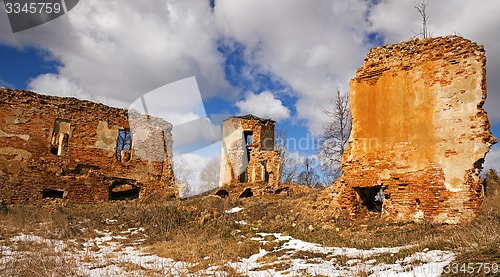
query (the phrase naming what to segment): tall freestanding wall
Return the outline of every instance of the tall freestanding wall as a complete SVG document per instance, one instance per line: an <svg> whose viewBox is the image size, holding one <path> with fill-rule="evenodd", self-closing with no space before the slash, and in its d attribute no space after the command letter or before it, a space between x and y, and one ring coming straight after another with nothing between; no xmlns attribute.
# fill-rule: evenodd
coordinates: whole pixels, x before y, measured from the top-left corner
<svg viewBox="0 0 500 277"><path fill-rule="evenodd" d="M220 177L220 186L250 183L248 184L263 183L275 189L279 186L280 172L280 157L276 150L274 150L274 133L275 121L268 119L264 119L251 115L237 116L226 119L223 124L223 132Z"/></svg>
<svg viewBox="0 0 500 277"><path fill-rule="evenodd" d="M428 219L438 222L454 223L472 218L477 212L481 203L483 186L480 173L485 156L496 141L491 132L486 112L482 108L486 98L486 60L484 48L462 37L450 36L420 40L416 39L401 43L372 49L351 83L350 96L353 127L349 140L349 146L344 155L342 165L343 175L329 190L332 201L330 207L338 212L345 211L353 217L367 210L384 213L402 221Z"/></svg>

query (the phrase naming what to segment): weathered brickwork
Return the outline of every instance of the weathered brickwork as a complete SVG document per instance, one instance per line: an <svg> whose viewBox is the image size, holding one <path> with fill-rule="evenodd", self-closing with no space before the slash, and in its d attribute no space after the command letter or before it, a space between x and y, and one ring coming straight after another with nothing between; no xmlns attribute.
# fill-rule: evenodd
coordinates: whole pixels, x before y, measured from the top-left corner
<svg viewBox="0 0 500 277"><path fill-rule="evenodd" d="M278 152L274 148L274 131L275 121L268 119L264 119L251 115L246 116L232 117L225 120L223 126L223 137L220 176L220 186L232 187L240 194L238 188L248 187L250 185L254 185L253 194L260 190L256 187L267 187L274 192L279 186L280 170L280 160Z"/></svg>
<svg viewBox="0 0 500 277"><path fill-rule="evenodd" d="M412 40L398 44L375 48L371 50L351 83L350 97L353 126L348 148L343 156L342 166L343 175L328 191L330 207L337 214L343 211L353 217L367 210L380 211L402 221L417 221L426 219L441 222L454 223L470 219L476 215L482 198L482 181L480 173L485 156L496 139L492 136L486 113L482 107L486 98L486 59L483 47L458 36L451 36L420 40Z"/></svg>
<svg viewBox="0 0 500 277"><path fill-rule="evenodd" d="M113 108L100 104L76 99L40 95L27 91L0 89L0 197L8 203L33 203L45 198L61 198L76 202L101 202L116 199L142 198L153 193L165 196L175 196L176 192L171 164L172 150L171 124L159 118L131 113L123 109Z"/></svg>

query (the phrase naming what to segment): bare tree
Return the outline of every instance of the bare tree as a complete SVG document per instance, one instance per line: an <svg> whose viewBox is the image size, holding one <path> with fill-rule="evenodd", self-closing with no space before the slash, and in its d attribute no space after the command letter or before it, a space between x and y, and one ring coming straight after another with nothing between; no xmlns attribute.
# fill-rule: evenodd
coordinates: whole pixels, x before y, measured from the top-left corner
<svg viewBox="0 0 500 277"><path fill-rule="evenodd" d="M295 158L292 156L287 147L288 135L286 131L279 128L276 133L275 144L275 148L278 152L280 157L280 166L281 170L280 183L294 183L296 180L298 169L298 164Z"/></svg>
<svg viewBox="0 0 500 277"><path fill-rule="evenodd" d="M185 161L181 160L174 160L173 169L175 177L176 183L183 184L189 184L189 180L193 177L193 172L192 170L188 168L188 165Z"/></svg>
<svg viewBox="0 0 500 277"><path fill-rule="evenodd" d="M322 186L320 181L320 177L314 164L314 159L307 157L306 157L303 162L303 169L300 173L297 178L297 182L302 185L306 185L312 188L317 188Z"/></svg>
<svg viewBox="0 0 500 277"><path fill-rule="evenodd" d="M186 161L180 160L175 159L173 163L173 168L175 179L176 185L178 189L180 198L182 199L191 196L193 192L191 187L189 183L189 181L193 176L193 172L192 170L188 168L188 165Z"/></svg>
<svg viewBox="0 0 500 277"><path fill-rule="evenodd" d="M331 180L325 180L326 183L332 181L340 176L341 172L340 164L342 155L347 147L347 146L352 124L349 103L349 95L342 95L338 89L337 95L330 100L333 105L333 109L324 111L331 119L324 128L324 133L320 147L320 157L325 175L331 177Z"/></svg>
<svg viewBox="0 0 500 277"><path fill-rule="evenodd" d="M215 188L219 185L220 173L220 166L221 160L220 156L216 156L211 159L205 166L200 173L200 179L201 183L200 192L201 193L208 191L209 191Z"/></svg>
<svg viewBox="0 0 500 277"><path fill-rule="evenodd" d="M414 5L414 6L421 16L422 18L422 26L417 36L421 36L424 39L431 37L431 33L428 29L428 24L429 18L427 12L427 8L430 2L423 0L419 3Z"/></svg>

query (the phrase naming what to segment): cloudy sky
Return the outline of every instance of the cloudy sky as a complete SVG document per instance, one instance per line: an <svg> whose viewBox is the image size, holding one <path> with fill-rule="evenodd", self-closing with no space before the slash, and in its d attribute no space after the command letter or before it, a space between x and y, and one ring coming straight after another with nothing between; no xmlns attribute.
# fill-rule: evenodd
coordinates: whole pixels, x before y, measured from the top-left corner
<svg viewBox="0 0 500 277"><path fill-rule="evenodd" d="M180 111L169 116L179 124L215 114L252 114L275 119L279 128L286 129L292 138L312 137L320 135L326 119L321 111L328 108L329 100L338 89L348 93L348 84L371 47L408 40L418 32L421 19L415 9L413 0L206 0L81 0L78 5L67 14L43 25L13 34L4 9L0 8L0 86L34 90L41 93L63 96L74 96L126 108L142 95L171 83L194 76L202 99L204 111ZM428 8L432 36L458 34L484 45L487 52L488 96L486 107L496 136L500 136L500 19L500 0L430 0ZM183 156L189 163L197 165L196 172L220 147L216 145L209 150ZM173 107L192 101L191 93L169 93L168 106ZM489 154L485 167L500 167L500 146ZM294 149L303 155L311 155L313 149Z"/></svg>

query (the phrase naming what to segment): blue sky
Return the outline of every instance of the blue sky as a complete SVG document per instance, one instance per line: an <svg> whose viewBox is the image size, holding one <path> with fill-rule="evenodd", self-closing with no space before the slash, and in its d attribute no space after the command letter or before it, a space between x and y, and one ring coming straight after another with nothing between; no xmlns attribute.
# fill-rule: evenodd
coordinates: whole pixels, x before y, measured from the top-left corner
<svg viewBox="0 0 500 277"><path fill-rule="evenodd" d="M4 66L0 67L0 85L6 87L11 87L23 89L27 89L30 79L35 78L41 74L48 73L56 73L57 71L58 62L54 60L48 60L47 58L48 54L42 50L33 47L21 48L21 49L5 45L0 45L0 59Z"/></svg>
<svg viewBox="0 0 500 277"><path fill-rule="evenodd" d="M412 1L390 0L375 1L355 0L319 0L313 5L307 0L215 0L148 0L140 3L131 0L111 1L83 0L66 15L36 28L12 34L4 10L0 10L0 85L62 96L74 96L126 108L138 97L157 88L195 75L208 114L253 114L276 119L278 128L287 130L289 136L294 138L319 137L327 118L321 111L329 108L329 100L339 88L345 94L349 89L349 82L370 48L386 43L394 43L412 38L418 30L420 19ZM497 108L500 104L500 68L500 43L497 38L500 22L500 2L496 0L431 0L429 5L430 27L433 36L458 33L485 46L488 60L488 100L486 105L495 136L500 136L500 112ZM217 146L186 158L190 164L202 164L208 160L207 156L218 151ZM500 166L500 149L495 147L488 157L485 167ZM197 118L191 112L175 114L175 121L184 122ZM303 156L316 154L312 148L298 151L297 155ZM184 101L186 96L181 93L170 101Z"/></svg>

